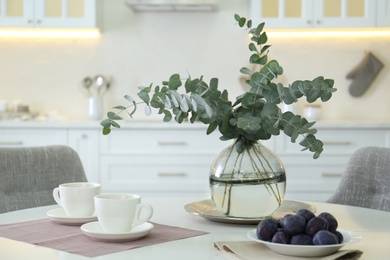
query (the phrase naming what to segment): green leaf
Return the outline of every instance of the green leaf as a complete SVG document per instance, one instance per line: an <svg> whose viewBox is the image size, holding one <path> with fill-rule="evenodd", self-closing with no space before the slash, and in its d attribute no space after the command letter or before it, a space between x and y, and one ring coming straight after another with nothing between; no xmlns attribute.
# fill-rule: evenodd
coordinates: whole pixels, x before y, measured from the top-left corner
<svg viewBox="0 0 390 260"><path fill-rule="evenodd" d="M247 23L247 27L250 28L252 27L252 20L248 20Z"/></svg>
<svg viewBox="0 0 390 260"><path fill-rule="evenodd" d="M109 119L105 119L101 121L100 124L100 125L104 127L108 127L108 129L111 125L111 120Z"/></svg>
<svg viewBox="0 0 390 260"><path fill-rule="evenodd" d="M257 48L254 43L250 43L249 46L249 50L250 50L257 53Z"/></svg>
<svg viewBox="0 0 390 260"><path fill-rule="evenodd" d="M124 98L132 103L133 101L134 103L134 100L131 96L127 95L125 95Z"/></svg>
<svg viewBox="0 0 390 260"><path fill-rule="evenodd" d="M102 131L103 135L107 135L110 134L111 130L109 127L104 127Z"/></svg>
<svg viewBox="0 0 390 260"><path fill-rule="evenodd" d="M137 95L139 96L141 100L147 104L149 104L150 101L149 92L141 91L142 92L138 92Z"/></svg>
<svg viewBox="0 0 390 260"><path fill-rule="evenodd" d="M245 145L243 141L242 140L238 140L235 144L235 148L236 150L239 154L243 153L245 149Z"/></svg>
<svg viewBox="0 0 390 260"><path fill-rule="evenodd" d="M107 113L107 117L112 120L120 120L124 119L115 113L110 111L110 112Z"/></svg>
<svg viewBox="0 0 390 260"><path fill-rule="evenodd" d="M174 74L170 77L168 85L169 89L176 90L182 85L182 84L179 74Z"/></svg>
<svg viewBox="0 0 390 260"><path fill-rule="evenodd" d="M249 69L245 67L241 68L240 71L241 73L251 75L252 73L253 72Z"/></svg>
<svg viewBox="0 0 390 260"><path fill-rule="evenodd" d="M266 46L263 46L260 52L262 54L267 51L268 51L268 49L272 46L268 45L264 45Z"/></svg>
<svg viewBox="0 0 390 260"><path fill-rule="evenodd" d="M238 22L239 26L242 27L244 26L246 22L246 18L242 17L241 17Z"/></svg>
<svg viewBox="0 0 390 260"><path fill-rule="evenodd" d="M218 123L217 122L213 122L210 124L209 125L207 129L207 135L211 134L218 126Z"/></svg>
<svg viewBox="0 0 390 260"><path fill-rule="evenodd" d="M259 45L265 44L267 42L268 38L266 34L266 32L263 32L260 36L257 42Z"/></svg>
<svg viewBox="0 0 390 260"><path fill-rule="evenodd" d="M166 122L168 122L172 120L172 114L167 110L165 110L163 111L164 115L163 121Z"/></svg>
<svg viewBox="0 0 390 260"><path fill-rule="evenodd" d="M115 109L124 110L127 108L123 106L116 106L112 108L114 108Z"/></svg>
<svg viewBox="0 0 390 260"><path fill-rule="evenodd" d="M113 121L111 122L112 126L113 126L117 128L120 128L120 126L117 122Z"/></svg>

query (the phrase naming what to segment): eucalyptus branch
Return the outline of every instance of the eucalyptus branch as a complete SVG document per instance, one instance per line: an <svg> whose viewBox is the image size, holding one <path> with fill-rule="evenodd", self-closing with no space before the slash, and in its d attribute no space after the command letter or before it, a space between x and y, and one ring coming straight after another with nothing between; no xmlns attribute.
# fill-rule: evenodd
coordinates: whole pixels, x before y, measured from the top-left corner
<svg viewBox="0 0 390 260"><path fill-rule="evenodd" d="M309 122L304 118L289 112L282 113L278 105L279 103L292 104L304 96L309 103L319 100L323 102L328 101L336 90L333 86L334 82L321 76L311 80L298 80L287 86L271 82L283 73L283 69L276 60L268 61L268 54L270 46L266 44L268 40L267 34L263 31L264 23L252 28L252 21L238 15L233 16L240 27L247 28L251 41L248 46L250 53L249 63L259 65L259 69L253 71L245 66L239 71L250 76L246 83L250 86L250 90L237 97L234 103L229 100L227 90L219 91L218 86L218 78L212 78L208 84L201 77L193 79L189 76L183 79L178 74L174 74L167 80L162 82L161 85L142 87L137 94L145 105L145 112L148 116L153 109L163 116L163 121L168 122L173 119L179 123L187 120L191 123L198 121L208 126L206 133L209 134L218 129L221 134L220 140L241 139L235 146L238 152L242 153L246 147L259 140L266 140L278 135L282 132L291 138L291 142L295 143L299 136L303 137L299 143L306 150L313 152L313 158L318 158L323 150L323 143L315 137L316 129L312 128L315 122ZM124 96L131 105L127 107L117 105L118 113L108 112L107 118L101 122L103 129L103 134L110 134L111 127L120 128L118 121L123 119L119 114L125 110L131 118L137 109L138 104L131 96ZM182 94L179 90L184 90Z"/></svg>

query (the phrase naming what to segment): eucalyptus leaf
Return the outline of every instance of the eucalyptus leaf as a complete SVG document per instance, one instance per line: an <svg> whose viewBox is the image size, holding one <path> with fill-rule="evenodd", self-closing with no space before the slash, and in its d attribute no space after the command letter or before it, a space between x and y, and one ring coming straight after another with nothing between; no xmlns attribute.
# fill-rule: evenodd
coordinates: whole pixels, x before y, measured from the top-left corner
<svg viewBox="0 0 390 260"><path fill-rule="evenodd" d="M105 119L101 121L100 124L100 125L104 127L108 127L109 128L112 124L111 125L112 120L109 119Z"/></svg>
<svg viewBox="0 0 390 260"><path fill-rule="evenodd" d="M151 107L149 105L145 105L145 110L144 108L145 114L146 115L148 116L151 115Z"/></svg>
<svg viewBox="0 0 390 260"><path fill-rule="evenodd" d="M134 100L131 96L127 95L126 95L123 97L132 103L133 101L134 103Z"/></svg>
<svg viewBox="0 0 390 260"><path fill-rule="evenodd" d="M110 112L107 113L107 117L112 120L120 120L124 119L115 113L110 111Z"/></svg>
<svg viewBox="0 0 390 260"><path fill-rule="evenodd" d="M180 109L184 112L188 112L189 108L189 104L187 102L186 98L183 96L182 96L180 104Z"/></svg>

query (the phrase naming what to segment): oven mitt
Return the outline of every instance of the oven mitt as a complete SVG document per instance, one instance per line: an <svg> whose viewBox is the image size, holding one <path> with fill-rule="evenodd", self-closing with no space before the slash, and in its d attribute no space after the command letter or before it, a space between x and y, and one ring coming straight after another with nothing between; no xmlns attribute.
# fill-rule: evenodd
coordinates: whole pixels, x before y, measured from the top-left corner
<svg viewBox="0 0 390 260"><path fill-rule="evenodd" d="M352 82L349 88L349 91L352 96L357 97L361 96L368 89L379 73L384 66L382 62L370 52L366 54L366 55L359 65L352 70L352 71L347 74L347 79L352 79Z"/></svg>

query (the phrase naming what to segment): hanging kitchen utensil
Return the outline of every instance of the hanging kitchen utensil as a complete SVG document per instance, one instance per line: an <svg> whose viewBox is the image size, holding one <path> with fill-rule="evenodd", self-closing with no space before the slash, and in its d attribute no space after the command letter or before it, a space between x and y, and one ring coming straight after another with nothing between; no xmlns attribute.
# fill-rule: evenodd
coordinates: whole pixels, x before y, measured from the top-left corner
<svg viewBox="0 0 390 260"><path fill-rule="evenodd" d="M90 90L92 83L92 79L90 77L86 77L84 78L82 83L84 88L86 89L89 96L91 95L91 88Z"/></svg>
<svg viewBox="0 0 390 260"><path fill-rule="evenodd" d="M97 93L97 95L100 95L104 90L106 87L107 82L105 77L102 75L98 75L96 76L95 76L94 80Z"/></svg>

